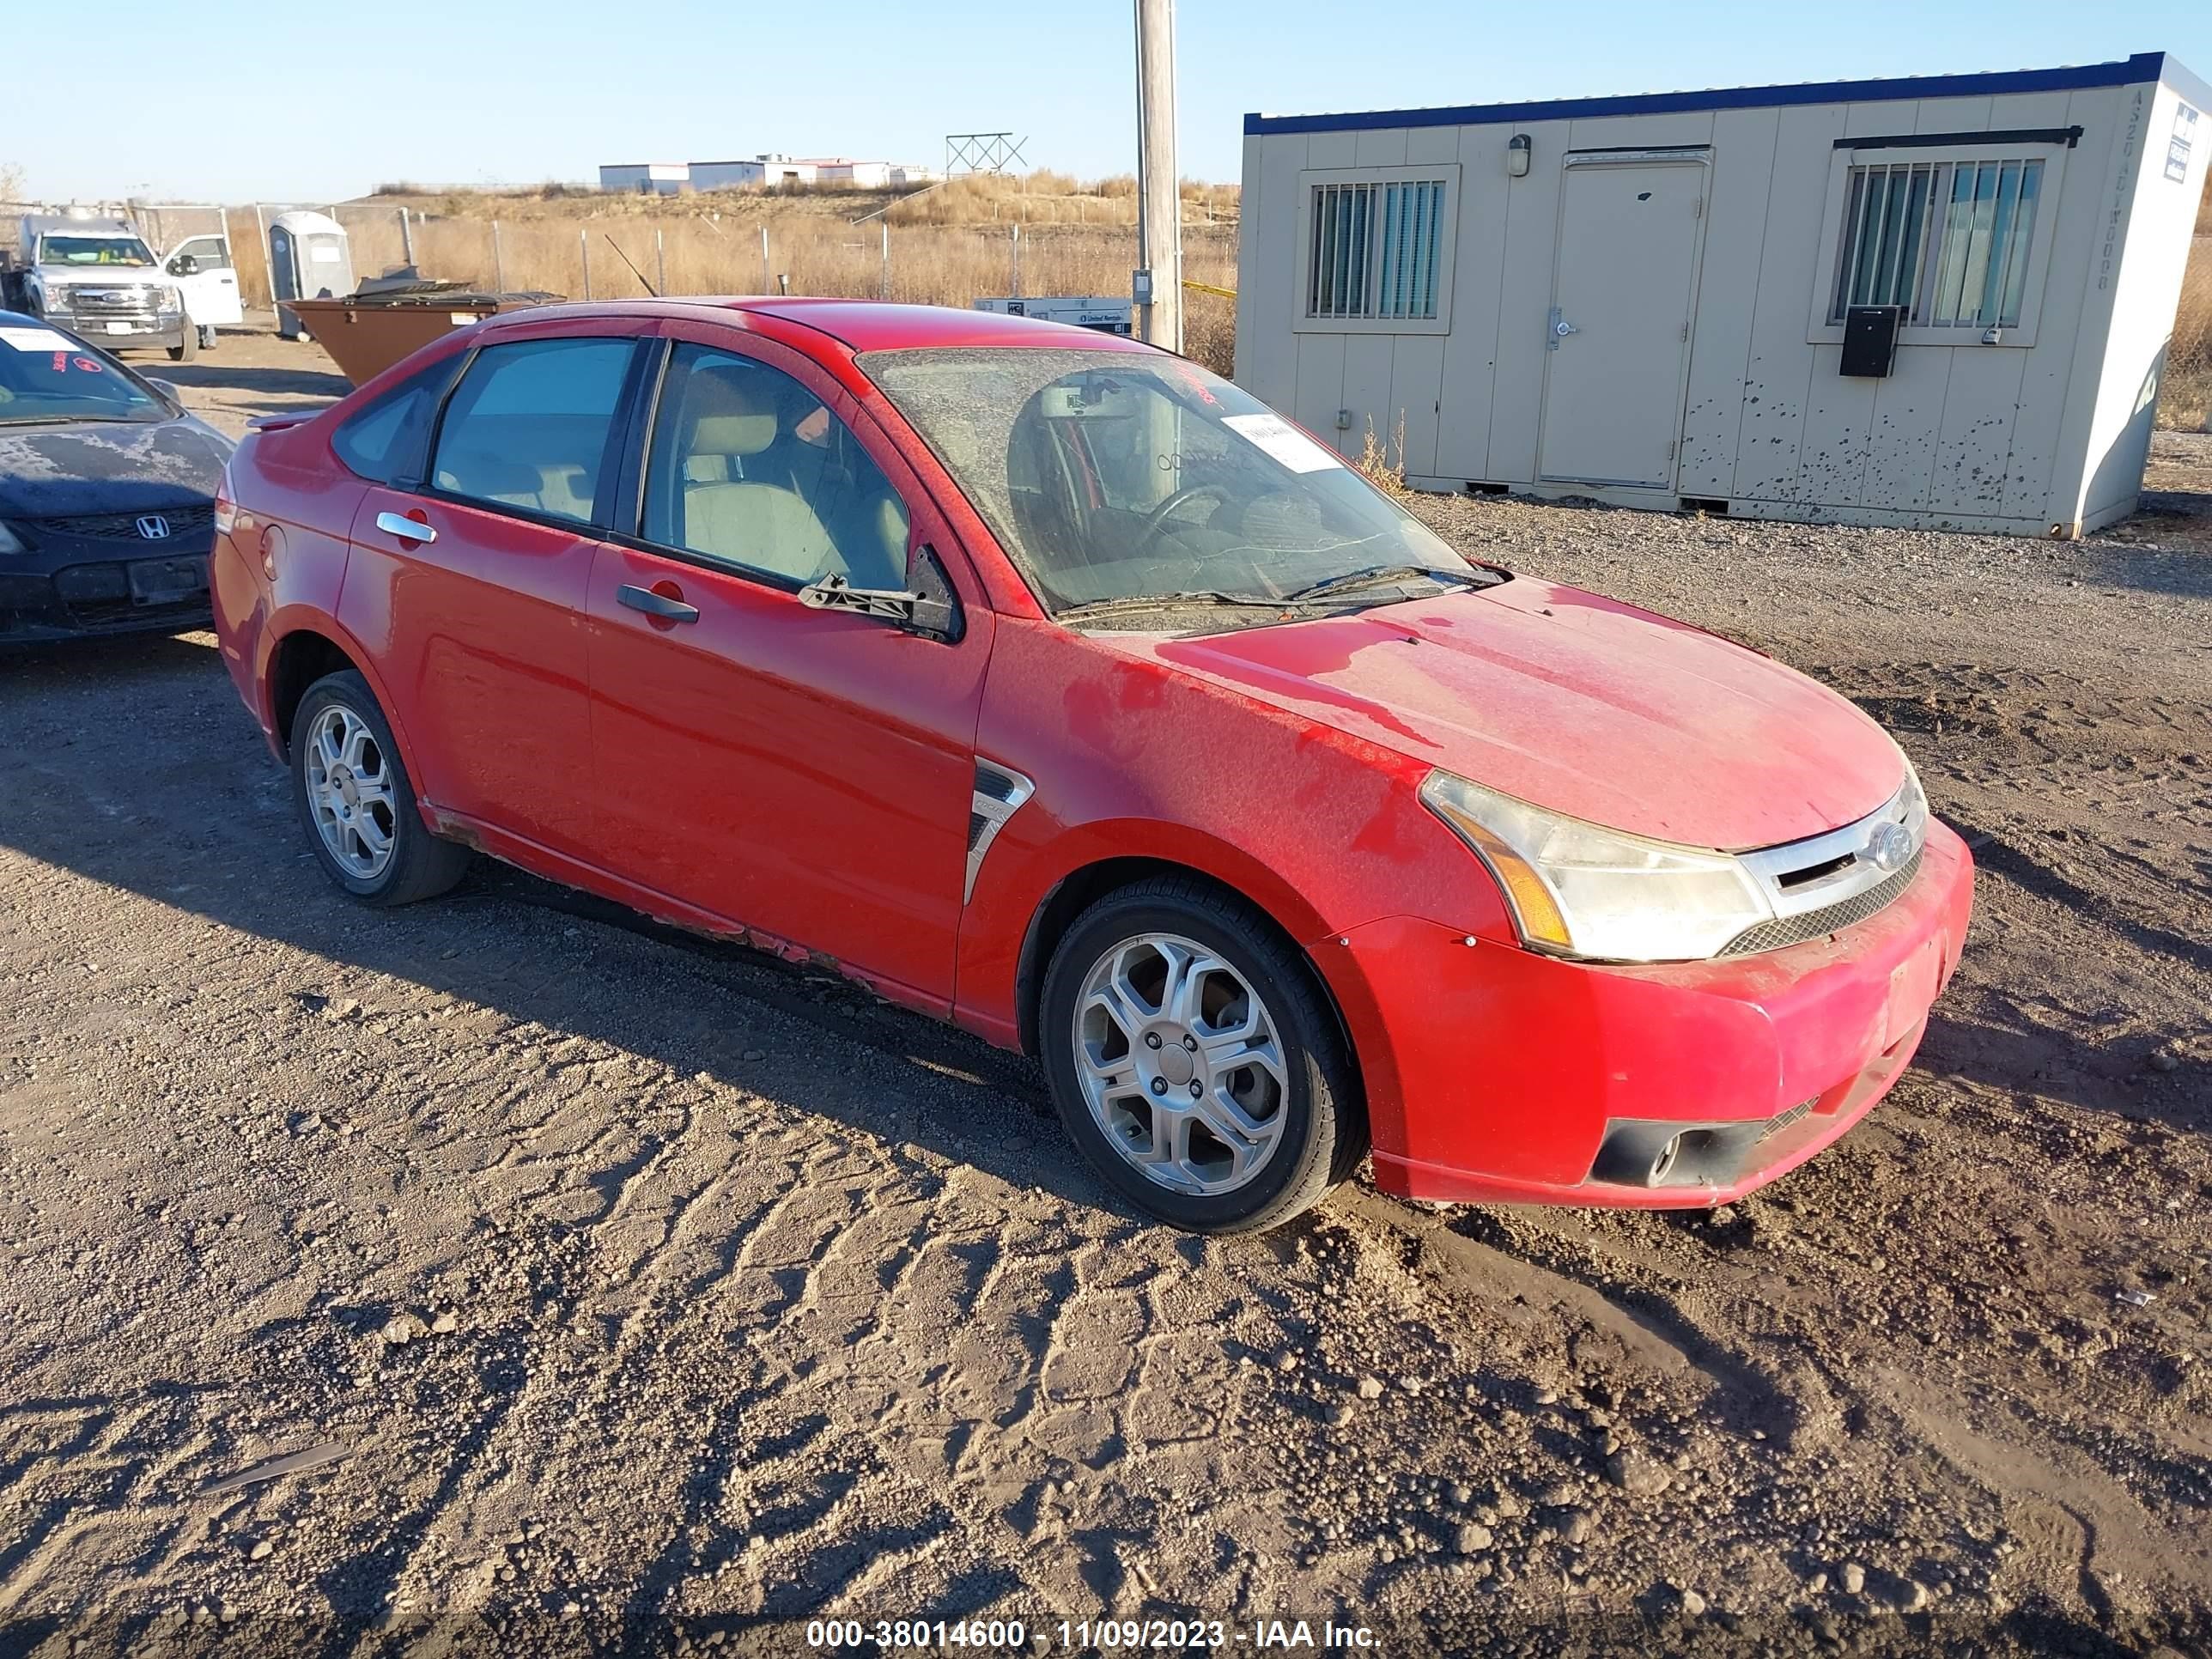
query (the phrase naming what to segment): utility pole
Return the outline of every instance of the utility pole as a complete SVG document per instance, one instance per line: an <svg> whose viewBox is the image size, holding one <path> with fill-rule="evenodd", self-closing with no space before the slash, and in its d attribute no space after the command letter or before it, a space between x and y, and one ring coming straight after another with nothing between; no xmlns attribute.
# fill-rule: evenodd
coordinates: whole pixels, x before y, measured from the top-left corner
<svg viewBox="0 0 2212 1659"><path fill-rule="evenodd" d="M1140 333L1146 341L1177 353L1183 348L1179 178L1176 154L1176 106L1174 52L1174 0L1135 0L1139 139L1138 243L1139 268L1134 283Z"/></svg>

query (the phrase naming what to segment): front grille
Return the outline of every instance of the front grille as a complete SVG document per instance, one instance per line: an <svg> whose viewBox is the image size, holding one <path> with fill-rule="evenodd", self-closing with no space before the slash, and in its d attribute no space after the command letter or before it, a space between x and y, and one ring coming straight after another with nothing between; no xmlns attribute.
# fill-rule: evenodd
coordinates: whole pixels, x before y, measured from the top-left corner
<svg viewBox="0 0 2212 1659"><path fill-rule="evenodd" d="M1761 1141L1770 1139L1795 1124L1810 1113L1818 1100L1818 1096L1800 1103L1778 1115L1765 1124L1759 1136Z"/></svg>
<svg viewBox="0 0 2212 1659"><path fill-rule="evenodd" d="M157 290L150 286L133 285L101 289L75 287L67 290L67 301L75 313L100 314L151 312L157 305Z"/></svg>
<svg viewBox="0 0 2212 1659"><path fill-rule="evenodd" d="M1717 954L1723 957L1764 952L1820 938L1870 918L1899 896L1916 877L1922 858L1917 852L1905 866L1880 883L1847 900L1790 917L1757 924L1736 936Z"/></svg>
<svg viewBox="0 0 2212 1659"><path fill-rule="evenodd" d="M151 509L145 513L114 513L19 520L35 537L42 535L137 543L147 541L137 527L141 517L160 517L168 526L168 537L154 540L177 543L212 530L213 505L204 503Z"/></svg>

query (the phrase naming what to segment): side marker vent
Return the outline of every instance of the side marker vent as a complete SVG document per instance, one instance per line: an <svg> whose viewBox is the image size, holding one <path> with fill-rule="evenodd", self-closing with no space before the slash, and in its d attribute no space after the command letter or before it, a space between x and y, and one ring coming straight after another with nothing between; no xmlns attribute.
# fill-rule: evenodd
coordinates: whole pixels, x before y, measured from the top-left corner
<svg viewBox="0 0 2212 1659"><path fill-rule="evenodd" d="M1000 828L1036 793L1033 781L1017 772L979 757L975 765L963 889L963 905L971 896L982 861Z"/></svg>

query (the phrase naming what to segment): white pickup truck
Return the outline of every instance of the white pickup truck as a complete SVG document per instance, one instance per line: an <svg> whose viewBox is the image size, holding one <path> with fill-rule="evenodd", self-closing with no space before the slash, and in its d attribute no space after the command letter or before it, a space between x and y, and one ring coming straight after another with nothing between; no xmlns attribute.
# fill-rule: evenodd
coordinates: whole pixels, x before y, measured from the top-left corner
<svg viewBox="0 0 2212 1659"><path fill-rule="evenodd" d="M175 361L190 361L223 316L208 316L193 305L192 284L201 274L194 245L205 239L189 239L162 261L139 234L121 220L50 215L25 215L21 221L18 250L0 264L0 306L59 323L112 351L161 347ZM225 269L233 313L228 320L237 321L235 275ZM221 310L221 295L210 294L202 303Z"/></svg>

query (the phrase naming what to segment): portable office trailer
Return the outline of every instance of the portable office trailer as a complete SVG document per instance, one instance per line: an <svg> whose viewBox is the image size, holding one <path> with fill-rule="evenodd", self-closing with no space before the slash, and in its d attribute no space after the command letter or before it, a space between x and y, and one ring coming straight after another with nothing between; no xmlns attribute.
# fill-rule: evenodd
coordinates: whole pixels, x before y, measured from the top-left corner
<svg viewBox="0 0 2212 1659"><path fill-rule="evenodd" d="M1350 455L1373 429L1424 489L1521 491L1668 508L1701 505L1755 517L2074 536L2133 510L2212 137L2207 87L2169 58L2155 53L2081 68L1382 112L1246 118L1236 378Z"/></svg>

